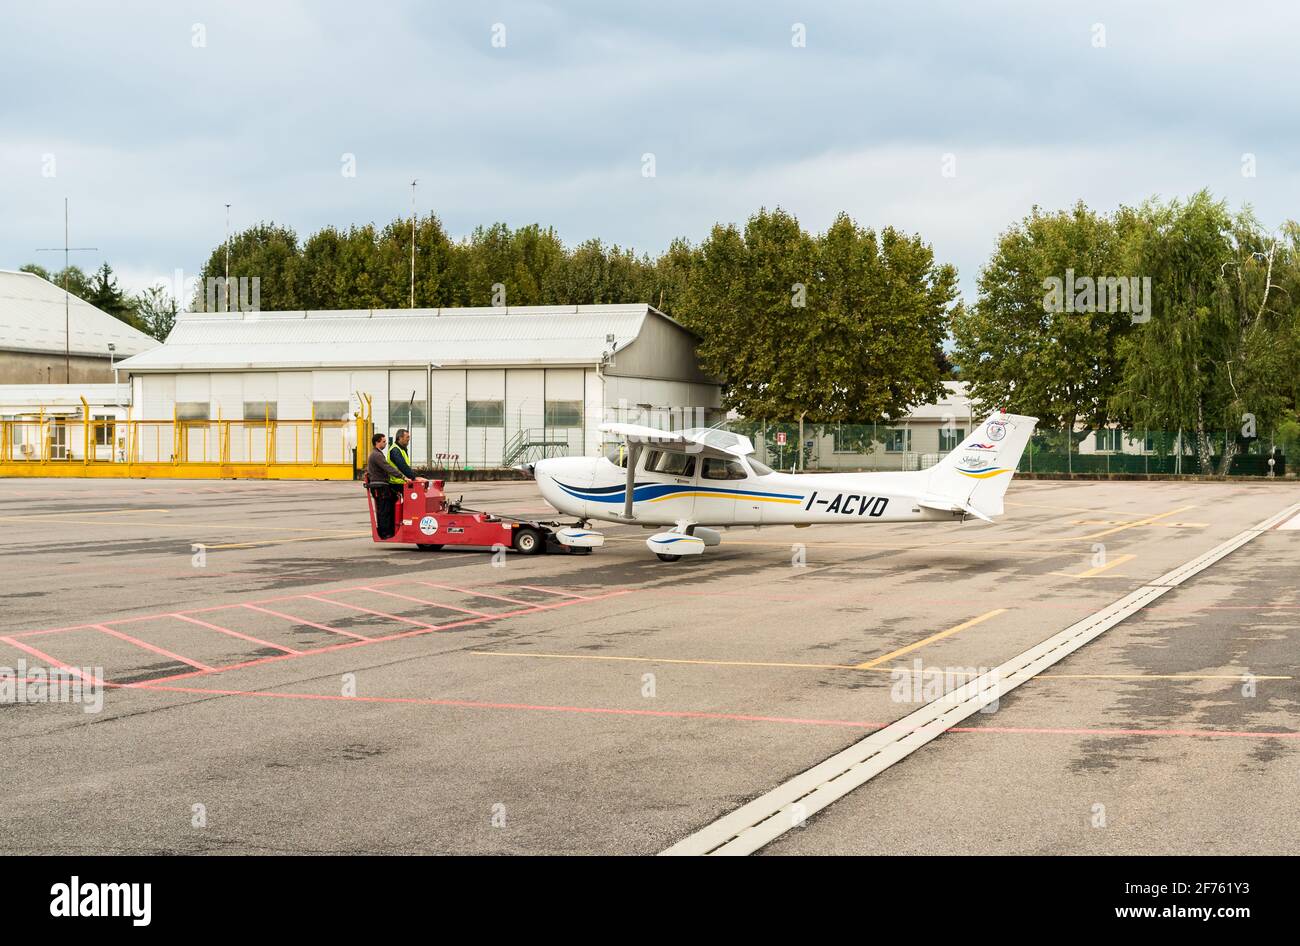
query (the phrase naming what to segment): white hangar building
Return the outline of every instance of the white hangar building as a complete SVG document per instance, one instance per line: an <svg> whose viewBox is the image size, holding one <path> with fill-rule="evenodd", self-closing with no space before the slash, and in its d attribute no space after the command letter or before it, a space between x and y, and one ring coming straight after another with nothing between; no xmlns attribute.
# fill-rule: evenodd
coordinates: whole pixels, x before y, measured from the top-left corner
<svg viewBox="0 0 1300 946"><path fill-rule="evenodd" d="M647 304L616 305L312 311L181 313L165 344L117 365L131 376L133 413L139 419L227 420L345 419L359 410L363 394L371 398L376 432L412 429L412 461L454 468L509 465L545 455L593 455L606 439L597 428L604 421L627 420L674 428L712 424L721 414L720 383L702 373L695 356L696 335Z"/></svg>

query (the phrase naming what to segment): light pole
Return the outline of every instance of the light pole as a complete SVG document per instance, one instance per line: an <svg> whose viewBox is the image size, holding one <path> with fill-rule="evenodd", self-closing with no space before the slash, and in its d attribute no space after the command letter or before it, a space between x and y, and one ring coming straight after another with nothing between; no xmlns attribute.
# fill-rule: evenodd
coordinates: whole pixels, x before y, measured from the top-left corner
<svg viewBox="0 0 1300 946"><path fill-rule="evenodd" d="M411 255L410 278L410 307L414 309L415 269L416 243L416 190L418 179L411 182L412 194L412 240Z"/></svg>
<svg viewBox="0 0 1300 946"><path fill-rule="evenodd" d="M223 285L224 307L224 311L229 312L229 282L230 274L229 270L230 256L230 213L231 203L225 203L226 215L225 254L225 279Z"/></svg>
<svg viewBox="0 0 1300 946"><path fill-rule="evenodd" d="M118 377L117 370L115 366L115 354L116 344L110 342L107 347L110 354L110 365L113 375L113 379L115 386L118 382Z"/></svg>

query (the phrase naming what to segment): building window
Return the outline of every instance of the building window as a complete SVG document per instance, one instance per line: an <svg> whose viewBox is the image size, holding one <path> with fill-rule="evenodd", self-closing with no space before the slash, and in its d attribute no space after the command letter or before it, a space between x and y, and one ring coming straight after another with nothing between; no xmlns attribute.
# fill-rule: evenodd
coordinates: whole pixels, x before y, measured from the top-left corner
<svg viewBox="0 0 1300 946"><path fill-rule="evenodd" d="M504 402L500 400L469 400L466 406L466 427L504 427Z"/></svg>
<svg viewBox="0 0 1300 946"><path fill-rule="evenodd" d="M96 447L110 447L114 445L115 431L115 423L116 418L112 415L94 415L92 419Z"/></svg>
<svg viewBox="0 0 1300 946"><path fill-rule="evenodd" d="M209 402L177 402L175 406L177 419L183 421L205 421L209 419Z"/></svg>
<svg viewBox="0 0 1300 946"><path fill-rule="evenodd" d="M1100 429L1095 432L1095 447L1098 452L1119 452L1121 448L1122 431L1118 429Z"/></svg>
<svg viewBox="0 0 1300 946"><path fill-rule="evenodd" d="M247 421L273 421L278 419L278 402L262 401L244 401L243 406L243 418Z"/></svg>
<svg viewBox="0 0 1300 946"><path fill-rule="evenodd" d="M583 402L579 400L571 401L545 401L545 427L574 428L583 426Z"/></svg>
<svg viewBox="0 0 1300 946"><path fill-rule="evenodd" d="M832 447L834 453L866 453L867 435L867 428L861 425L843 425L837 424L832 432Z"/></svg>
<svg viewBox="0 0 1300 946"><path fill-rule="evenodd" d="M314 419L318 421L328 421L347 420L350 415L350 402L346 400L318 400L313 402L313 411Z"/></svg>
<svg viewBox="0 0 1300 946"><path fill-rule="evenodd" d="M911 429L902 429L892 428L885 431L885 448L887 453L898 453L911 452Z"/></svg>
<svg viewBox="0 0 1300 946"><path fill-rule="evenodd" d="M939 429L939 450L945 452L949 452L956 449L965 437L964 429L958 428L949 428L945 427Z"/></svg>

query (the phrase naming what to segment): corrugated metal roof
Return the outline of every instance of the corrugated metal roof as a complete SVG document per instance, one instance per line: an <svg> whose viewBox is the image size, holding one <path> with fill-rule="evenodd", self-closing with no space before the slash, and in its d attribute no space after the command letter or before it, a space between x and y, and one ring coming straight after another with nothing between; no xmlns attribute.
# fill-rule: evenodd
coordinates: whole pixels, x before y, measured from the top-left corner
<svg viewBox="0 0 1300 946"><path fill-rule="evenodd" d="M673 321L645 304L615 305L220 313L182 313L164 346L125 361L120 367L130 372L421 365L595 364L613 347L606 337L612 335L620 350L636 339L647 316Z"/></svg>
<svg viewBox="0 0 1300 946"><path fill-rule="evenodd" d="M64 353L65 349L65 295L63 289L32 273L0 270L0 350ZM115 344L118 358L147 351L160 345L155 339L75 296L71 296L68 307L69 338L66 346L72 354L108 357L108 344Z"/></svg>

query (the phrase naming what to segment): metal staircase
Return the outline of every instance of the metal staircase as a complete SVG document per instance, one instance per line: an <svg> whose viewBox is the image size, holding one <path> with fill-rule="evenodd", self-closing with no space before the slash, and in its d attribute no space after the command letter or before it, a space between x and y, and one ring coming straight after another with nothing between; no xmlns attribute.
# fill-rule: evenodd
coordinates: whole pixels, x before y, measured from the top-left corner
<svg viewBox="0 0 1300 946"><path fill-rule="evenodd" d="M542 428L521 428L504 446L502 467L507 467L551 457L566 456L569 452L569 442L567 436L563 439L553 439L556 435L554 429Z"/></svg>

